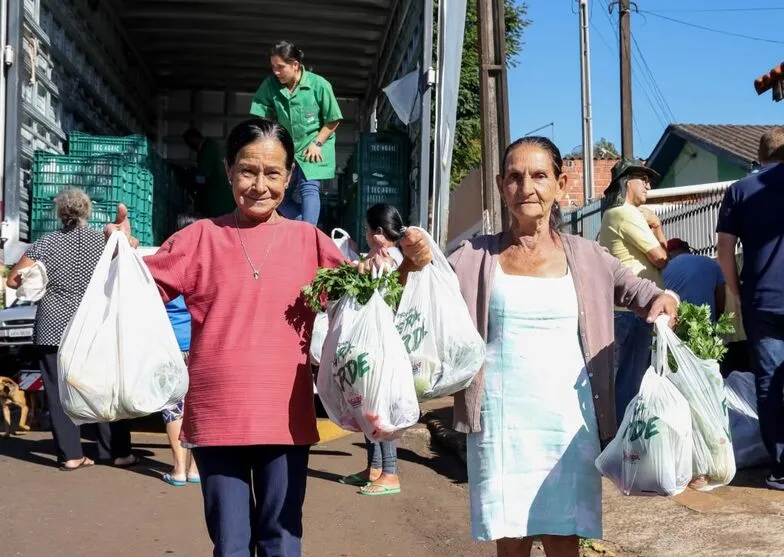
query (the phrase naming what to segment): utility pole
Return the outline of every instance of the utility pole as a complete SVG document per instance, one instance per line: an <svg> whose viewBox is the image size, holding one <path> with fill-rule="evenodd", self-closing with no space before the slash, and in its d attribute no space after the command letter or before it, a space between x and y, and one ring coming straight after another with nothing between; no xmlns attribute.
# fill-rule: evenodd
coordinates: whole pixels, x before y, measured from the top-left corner
<svg viewBox="0 0 784 557"><path fill-rule="evenodd" d="M580 45L581 59L582 123L583 153L583 192L584 196L583 203L587 204L593 196L593 145L592 122L590 65L590 55L588 22L588 0L579 0Z"/></svg>
<svg viewBox="0 0 784 557"><path fill-rule="evenodd" d="M480 60L480 96L481 118L482 154L483 233L495 233L507 229L508 216L502 206L500 196L495 185L495 178L500 172L501 159L503 151L510 142L504 18L505 8L504 0L476 0L478 26L478 40Z"/></svg>
<svg viewBox="0 0 784 557"><path fill-rule="evenodd" d="M619 0L620 60L621 108L622 157L628 159L634 157L633 150L633 131L632 98L631 53L631 32L630 23L631 13L630 0Z"/></svg>

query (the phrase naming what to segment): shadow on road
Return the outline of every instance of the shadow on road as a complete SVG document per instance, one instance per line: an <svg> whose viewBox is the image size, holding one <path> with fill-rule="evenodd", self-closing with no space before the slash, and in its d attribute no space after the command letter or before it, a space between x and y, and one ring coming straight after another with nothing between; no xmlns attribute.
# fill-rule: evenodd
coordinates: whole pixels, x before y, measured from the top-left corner
<svg viewBox="0 0 784 557"><path fill-rule="evenodd" d="M767 467L763 466L761 467L757 467L738 470L733 480L729 485L736 487L741 487L767 489L767 485L765 483L765 479L768 472Z"/></svg>

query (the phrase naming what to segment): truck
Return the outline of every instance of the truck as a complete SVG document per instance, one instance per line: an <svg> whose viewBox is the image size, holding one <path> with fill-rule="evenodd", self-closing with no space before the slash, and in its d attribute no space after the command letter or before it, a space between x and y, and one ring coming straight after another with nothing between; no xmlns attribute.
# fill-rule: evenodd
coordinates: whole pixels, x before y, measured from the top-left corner
<svg viewBox="0 0 784 557"><path fill-rule="evenodd" d="M4 71L0 77L0 120L6 124L0 139L3 220L0 235L5 263L14 263L30 240L31 171L34 152L67 153L68 134L75 131L98 135L119 136L138 133L147 136L160 156L173 163L189 166L193 158L181 137L186 128L197 127L206 137L225 138L232 127L249 116L250 101L258 85L269 75L269 49L279 39L294 42L306 53L305 66L331 81L345 118L337 132L338 169L344 169L361 133L396 127L405 131L410 139L409 223L427 226L431 155L431 67L433 46L433 0L127 0L0 0L0 41ZM403 127L381 89L389 83L412 72L420 72L421 119ZM335 192L337 180L324 188Z"/></svg>

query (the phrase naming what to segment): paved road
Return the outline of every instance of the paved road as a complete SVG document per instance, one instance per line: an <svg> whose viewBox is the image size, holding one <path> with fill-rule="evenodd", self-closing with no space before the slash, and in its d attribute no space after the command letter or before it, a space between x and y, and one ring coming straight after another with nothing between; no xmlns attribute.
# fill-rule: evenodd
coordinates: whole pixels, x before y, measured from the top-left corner
<svg viewBox="0 0 784 557"><path fill-rule="evenodd" d="M201 497L197 487L171 488L158 479L168 469L171 459L162 434L134 434L135 445L144 458L143 465L131 471L101 466L65 474L54 468L53 447L49 434L35 433L19 438L0 439L0 554L4 557L108 557L208 556L211 548L203 523ZM403 493L399 496L368 498L357 496L354 489L335 483L340 474L361 470L365 459L360 436L351 435L314 448L305 511L305 557L489 557L496 554L493 547L470 542L467 498L463 470L452 456L432 453L427 432L420 425L407 434L400 450Z"/></svg>

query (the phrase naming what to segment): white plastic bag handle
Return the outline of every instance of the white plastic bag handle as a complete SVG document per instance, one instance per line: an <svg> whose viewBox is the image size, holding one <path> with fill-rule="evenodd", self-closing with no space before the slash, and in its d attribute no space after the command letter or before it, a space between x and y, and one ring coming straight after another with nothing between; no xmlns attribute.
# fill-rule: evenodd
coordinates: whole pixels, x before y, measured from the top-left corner
<svg viewBox="0 0 784 557"><path fill-rule="evenodd" d="M667 357L669 350L672 332L669 326L669 316L665 315L661 315L654 321L654 327L656 334L656 346L652 360L655 371L660 375L665 376L671 372Z"/></svg>
<svg viewBox="0 0 784 557"><path fill-rule="evenodd" d="M331 237L333 241L337 239L351 238L349 233L343 229L341 228L334 228L331 233ZM338 233L342 235L338 238L336 238L336 233Z"/></svg>
<svg viewBox="0 0 784 557"><path fill-rule="evenodd" d="M431 251L432 263L438 270L451 275L453 271L451 266L438 245L427 231L419 227L408 227L419 231L425 236Z"/></svg>

